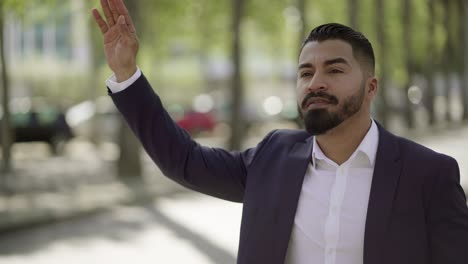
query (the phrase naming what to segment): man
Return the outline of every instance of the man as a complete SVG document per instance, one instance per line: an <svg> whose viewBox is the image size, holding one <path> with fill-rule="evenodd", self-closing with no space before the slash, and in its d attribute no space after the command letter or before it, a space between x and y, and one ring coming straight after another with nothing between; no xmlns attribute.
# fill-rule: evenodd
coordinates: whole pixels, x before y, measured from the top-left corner
<svg viewBox="0 0 468 264"><path fill-rule="evenodd" d="M193 190L224 199L243 203L243 210L238 257L238 263L291 263L364 264L468 263L468 212L465 195L459 183L459 171L457 163L453 158L432 151L408 140L392 135L370 118L370 106L378 87L378 82L374 74L374 57L371 43L360 33L340 24L326 24L314 29L304 43L299 59L297 81L298 106L305 123L306 131L284 130L271 131L256 147L242 152L229 152L222 149L201 146L192 140L187 133L173 122L163 107L161 101L136 65L138 43L134 26L122 0L101 0L106 22L95 9L93 14L103 34L107 61L114 74L107 82L110 96L150 156L166 176Z"/></svg>

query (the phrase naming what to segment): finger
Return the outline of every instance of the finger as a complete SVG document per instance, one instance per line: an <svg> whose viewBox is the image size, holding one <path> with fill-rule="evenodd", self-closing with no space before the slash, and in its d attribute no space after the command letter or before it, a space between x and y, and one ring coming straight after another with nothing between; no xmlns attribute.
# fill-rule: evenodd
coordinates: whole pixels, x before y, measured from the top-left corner
<svg viewBox="0 0 468 264"><path fill-rule="evenodd" d="M100 28L103 34L107 32L109 28L105 21L104 21L102 17L97 9L92 9L92 12L96 22Z"/></svg>
<svg viewBox="0 0 468 264"><path fill-rule="evenodd" d="M114 0L114 3L119 13L124 16L126 22L129 27L130 31L133 33L137 32L136 31L134 24L128 10L123 2L123 0Z"/></svg>
<svg viewBox="0 0 468 264"><path fill-rule="evenodd" d="M130 36L131 34L130 28L129 27L126 21L124 16L122 14L120 17L119 15L117 22L119 26L119 30L122 35L126 36Z"/></svg>
<svg viewBox="0 0 468 264"><path fill-rule="evenodd" d="M116 23L116 19L114 19L114 17L111 12L108 2L108 0L101 0L101 5L109 27L111 27Z"/></svg>
<svg viewBox="0 0 468 264"><path fill-rule="evenodd" d="M119 14L118 10L117 10L115 5L115 1L111 0L108 0L108 5L110 9L110 11L112 14L114 20L117 24L117 21L119 17L122 14ZM136 1L138 0L134 0L132 1ZM107 0L106 1L107 3Z"/></svg>

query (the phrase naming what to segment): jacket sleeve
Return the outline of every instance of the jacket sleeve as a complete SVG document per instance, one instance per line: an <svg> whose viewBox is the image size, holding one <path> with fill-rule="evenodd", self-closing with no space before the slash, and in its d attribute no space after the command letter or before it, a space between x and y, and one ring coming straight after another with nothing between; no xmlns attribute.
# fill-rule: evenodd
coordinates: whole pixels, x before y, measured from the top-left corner
<svg viewBox="0 0 468 264"><path fill-rule="evenodd" d="M192 140L186 131L178 126L171 118L164 108L160 99L153 90L143 74L138 80L125 90L110 95L114 103L123 116L130 127L142 144L145 150L166 176L186 187L205 194L236 202L242 202L248 169L256 154L268 140L269 135L255 148L249 149L243 152L234 151L230 152L223 149L204 147Z"/></svg>
<svg viewBox="0 0 468 264"><path fill-rule="evenodd" d="M430 240L431 263L436 264L452 263L453 264L464 264L468 263L468 209L464 192L460 184L460 174L457 162L452 158L448 158L438 174L438 178L433 185L429 214Z"/></svg>

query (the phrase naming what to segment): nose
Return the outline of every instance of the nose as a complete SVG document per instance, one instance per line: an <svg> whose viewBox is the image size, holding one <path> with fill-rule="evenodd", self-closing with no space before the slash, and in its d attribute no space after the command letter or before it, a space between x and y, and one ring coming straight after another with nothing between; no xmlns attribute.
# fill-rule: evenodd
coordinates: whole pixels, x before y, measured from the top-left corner
<svg viewBox="0 0 468 264"><path fill-rule="evenodd" d="M327 90L328 88L328 84L320 73L316 72L313 77L309 79L306 85L306 93L316 92L322 90Z"/></svg>

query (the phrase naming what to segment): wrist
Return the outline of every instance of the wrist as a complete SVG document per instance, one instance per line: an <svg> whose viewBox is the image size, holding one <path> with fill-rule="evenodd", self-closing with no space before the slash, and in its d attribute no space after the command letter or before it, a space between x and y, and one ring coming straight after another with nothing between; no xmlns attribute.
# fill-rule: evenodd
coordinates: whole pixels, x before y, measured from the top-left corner
<svg viewBox="0 0 468 264"><path fill-rule="evenodd" d="M116 79L117 82L119 83L123 82L127 80L137 72L137 68L135 65L134 67L120 71L116 71L114 72Z"/></svg>

